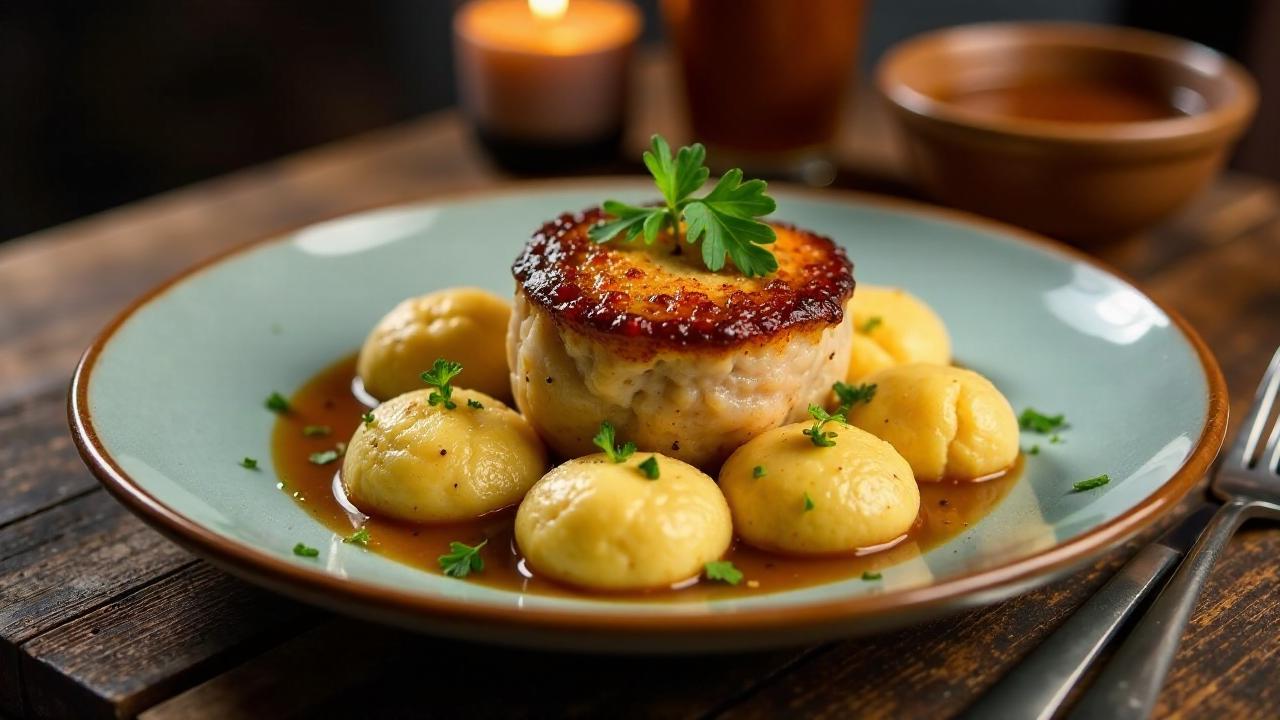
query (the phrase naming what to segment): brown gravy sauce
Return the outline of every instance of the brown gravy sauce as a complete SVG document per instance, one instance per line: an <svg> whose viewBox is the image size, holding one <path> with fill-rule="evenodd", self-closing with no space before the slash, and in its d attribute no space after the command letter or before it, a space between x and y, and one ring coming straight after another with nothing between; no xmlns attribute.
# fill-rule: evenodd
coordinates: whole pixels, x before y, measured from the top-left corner
<svg viewBox="0 0 1280 720"><path fill-rule="evenodd" d="M746 581L734 587L717 582L689 582L677 587L618 596L624 598L688 600L711 599L780 591L857 577L905 561L947 541L984 517L1004 498L1021 474L1022 457L1009 472L982 482L921 483L921 513L912 529L896 542L854 555L818 558L793 557L766 552L735 542L726 557L744 573ZM279 477L279 487L321 524L345 537L355 531L358 521L342 504L341 485L334 480L342 460L323 465L311 464L309 456L348 441L367 409L352 392L355 362L354 355L332 365L307 382L291 399L292 412L280 416L274 427L272 441L274 465ZM367 549L424 571L440 574L438 559L454 540L473 545L486 539L484 572L470 575L466 581L518 592L565 596L600 595L559 584L531 572L520 556L513 537L514 507L465 523L438 526L416 525L372 516L365 524L370 537ZM302 430L309 425L330 426L331 435L307 438Z"/></svg>
<svg viewBox="0 0 1280 720"><path fill-rule="evenodd" d="M958 92L942 99L963 109L990 117L998 117L1080 123L1136 122L1174 118L1187 115L1171 99L1149 90L1100 81L1074 80L1059 80Z"/></svg>

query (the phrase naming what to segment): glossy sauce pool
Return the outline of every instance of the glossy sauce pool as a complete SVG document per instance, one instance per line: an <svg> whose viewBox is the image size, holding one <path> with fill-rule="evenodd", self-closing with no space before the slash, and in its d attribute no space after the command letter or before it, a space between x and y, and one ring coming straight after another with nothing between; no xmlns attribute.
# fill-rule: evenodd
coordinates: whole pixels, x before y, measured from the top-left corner
<svg viewBox="0 0 1280 720"><path fill-rule="evenodd" d="M1137 122L1173 118L1187 115L1171 99L1149 90L1100 81L1073 80L1069 81L1041 81L1026 84L959 92L941 99L959 107L985 116L1081 123Z"/></svg>
<svg viewBox="0 0 1280 720"><path fill-rule="evenodd" d="M854 556L803 558L764 552L736 542L726 556L744 573L746 581L736 586L702 581L677 587L615 597L642 597L647 601L665 598L682 601L774 592L862 576L905 561L952 538L986 515L1005 497L1020 475L1022 458L1009 473L982 482L921 484L921 511L915 525L899 542L885 549ZM272 434L273 459L281 488L314 518L338 535L348 536L357 528L353 518L339 501L335 479L342 459L323 465L312 464L308 457L348 441L367 409L351 391L356 366L354 355L331 366L304 385L291 399L291 411L279 417ZM369 536L368 550L431 573L440 574L438 558L454 540L474 545L486 539L484 572L470 575L466 581L518 592L566 596L597 595L562 585L533 574L522 561L513 538L514 507L465 523L442 526L417 525L373 517L365 523ZM308 437L303 432L306 426L329 426L330 435Z"/></svg>

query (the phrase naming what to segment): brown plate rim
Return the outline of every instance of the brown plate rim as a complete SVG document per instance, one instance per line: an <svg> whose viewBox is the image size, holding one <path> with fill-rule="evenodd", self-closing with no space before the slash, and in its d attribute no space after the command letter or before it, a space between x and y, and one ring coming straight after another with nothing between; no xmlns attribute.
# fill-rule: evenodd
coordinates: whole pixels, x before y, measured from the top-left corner
<svg viewBox="0 0 1280 720"><path fill-rule="evenodd" d="M524 629L667 635L692 631L715 634L752 630L809 629L858 618L929 612L975 595L991 601L1047 580L1127 540L1178 503L1208 470L1221 446L1225 433L1228 409L1227 387L1219 366L1203 340L1178 313L1147 295L1172 321L1199 357L1208 388L1205 422L1196 444L1180 468L1153 493L1123 514L1082 535L1025 558L921 587L781 608L754 608L717 611L709 604L695 614L647 614L621 602L619 610L584 613L561 609L511 608L477 604L343 578L225 538L171 508L145 490L119 466L100 441L86 400L96 360L119 328L140 309L173 286L244 251L281 238L325 220L319 220L232 247L186 269L136 299L106 326L84 353L71 379L67 410L73 440L84 462L103 484L127 508L172 539L228 569L271 587L367 615L378 609L402 618L418 616L427 621L456 621ZM982 228L1107 272L1137 288L1131 279L1081 252L1025 230L962 212L912 201L853 191L795 187L776 183L786 194L880 207ZM590 188L643 180L606 176L583 179L558 179L509 182L490 187L375 204L355 212L422 203L437 203L538 190ZM354 608L338 600L357 602Z"/></svg>

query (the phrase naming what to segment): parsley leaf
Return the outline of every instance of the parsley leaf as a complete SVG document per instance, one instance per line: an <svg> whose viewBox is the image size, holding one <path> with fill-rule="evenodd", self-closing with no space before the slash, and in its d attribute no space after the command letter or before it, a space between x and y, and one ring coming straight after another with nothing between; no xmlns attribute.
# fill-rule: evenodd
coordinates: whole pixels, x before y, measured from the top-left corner
<svg viewBox="0 0 1280 720"><path fill-rule="evenodd" d="M365 527L361 527L350 535L344 538L342 542L349 544L354 544L366 547L370 539L370 535L368 529Z"/></svg>
<svg viewBox="0 0 1280 720"><path fill-rule="evenodd" d="M329 435L332 429L328 426L316 425L306 425L303 430L303 435L307 437L320 437Z"/></svg>
<svg viewBox="0 0 1280 720"><path fill-rule="evenodd" d="M293 547L293 554L300 557L304 557L313 558L319 556L319 550L316 548L310 547L300 542Z"/></svg>
<svg viewBox="0 0 1280 720"><path fill-rule="evenodd" d="M766 474L766 468L762 465L758 465L753 468L752 473L753 478L758 479L764 477Z"/></svg>
<svg viewBox="0 0 1280 720"><path fill-rule="evenodd" d="M1051 416L1043 414L1028 406L1019 417L1020 428L1042 434L1049 434L1068 427L1065 422L1065 416L1061 414Z"/></svg>
<svg viewBox="0 0 1280 720"><path fill-rule="evenodd" d="M803 509L805 513L811 511L815 508L815 504L811 497L806 490L803 495Z"/></svg>
<svg viewBox="0 0 1280 720"><path fill-rule="evenodd" d="M485 407L478 401L474 399L468 399L466 404L470 408L479 410Z"/></svg>
<svg viewBox="0 0 1280 720"><path fill-rule="evenodd" d="M282 394L273 391L264 402L265 407L270 411L281 414L289 412L291 408L287 399Z"/></svg>
<svg viewBox="0 0 1280 720"><path fill-rule="evenodd" d="M846 415L853 406L862 403L869 403L873 398L877 388L877 384L861 384L856 386L837 381L832 387L840 402L837 413Z"/></svg>
<svg viewBox="0 0 1280 720"><path fill-rule="evenodd" d="M814 420L813 426L802 431L802 435L808 436L814 445L820 447L830 447L835 445L834 439L838 434L833 431L824 431L823 427L829 422L838 422L842 424L848 424L844 412L839 411L831 415L821 407L810 404L809 413Z"/></svg>
<svg viewBox="0 0 1280 720"><path fill-rule="evenodd" d="M648 480L655 480L659 478L660 471L656 456L650 456L648 459L638 464L638 467Z"/></svg>
<svg viewBox="0 0 1280 720"><path fill-rule="evenodd" d="M372 412L364 412L361 417L362 422L367 426L370 426L376 423L376 419Z"/></svg>
<svg viewBox="0 0 1280 720"><path fill-rule="evenodd" d="M714 561L708 562L704 565L704 571L708 580L719 581L732 585L737 585L743 580L744 574L730 561Z"/></svg>
<svg viewBox="0 0 1280 720"><path fill-rule="evenodd" d="M254 458L245 456L239 463L245 469L255 470L259 468L258 461Z"/></svg>
<svg viewBox="0 0 1280 720"><path fill-rule="evenodd" d="M861 579L865 581L876 581L882 579L882 573L878 572L868 571L864 571L862 574Z"/></svg>
<svg viewBox="0 0 1280 720"><path fill-rule="evenodd" d="M1040 452L1040 444L1033 444L1028 451L1028 455L1038 455Z"/></svg>
<svg viewBox="0 0 1280 720"><path fill-rule="evenodd" d="M1104 486L1110 482L1109 474L1103 474L1084 480L1073 483L1073 492L1080 492L1089 490Z"/></svg>
<svg viewBox="0 0 1280 720"><path fill-rule="evenodd" d="M881 325L883 321L880 316L871 316L859 329L863 334L868 334Z"/></svg>
<svg viewBox="0 0 1280 720"><path fill-rule="evenodd" d="M449 543L450 552L439 556L438 561L445 575L457 578L464 578L473 572L482 572L484 568L484 561L480 554L481 549L488 543L487 539L474 546L469 546L456 540Z"/></svg>
<svg viewBox="0 0 1280 720"><path fill-rule="evenodd" d="M617 447L614 427L607 421L603 421L600 426L598 433L593 439L593 443L602 449L608 458L615 463L623 462L635 453L636 447L634 443L629 441L624 445Z"/></svg>
<svg viewBox="0 0 1280 720"><path fill-rule="evenodd" d="M310 454L308 459L313 464L320 465L324 465L334 462L341 454L335 449L324 451Z"/></svg>
<svg viewBox="0 0 1280 720"><path fill-rule="evenodd" d="M451 385L451 380L463 371L462 365L456 362L448 361L442 358L437 358L434 362L432 370L421 373L421 379L430 386L438 389L430 393L428 399L430 406L442 405L449 410L456 409L456 404L451 399L453 389Z"/></svg>
<svg viewBox="0 0 1280 720"><path fill-rule="evenodd" d="M712 271L722 270L728 258L746 276L762 276L777 270L777 263L772 253L760 246L774 242L777 234L770 226L756 219L776 210L776 202L765 193L767 186L763 180L743 181L743 172L737 168L727 171L708 194L701 198L690 197L709 179L709 169L704 166L705 149L700 143L681 148L674 157L666 140L659 135L653 135L650 149L644 153L644 161L665 201L664 206L638 207L612 200L605 201L602 207L613 219L600 223L589 231L589 237L596 243L608 242L619 235L628 243L643 235L646 244L652 244L666 227L678 235L682 218L686 224L684 240L690 244L702 243L701 253L704 264Z"/></svg>

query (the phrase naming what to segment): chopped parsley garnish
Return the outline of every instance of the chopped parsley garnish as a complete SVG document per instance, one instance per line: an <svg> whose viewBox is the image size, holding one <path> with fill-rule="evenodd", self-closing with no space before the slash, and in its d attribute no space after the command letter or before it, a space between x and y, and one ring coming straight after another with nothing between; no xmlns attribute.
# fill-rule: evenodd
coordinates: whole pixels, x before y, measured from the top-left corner
<svg viewBox="0 0 1280 720"><path fill-rule="evenodd" d="M252 470L258 469L259 465L257 459L245 456L239 463L241 467Z"/></svg>
<svg viewBox="0 0 1280 720"><path fill-rule="evenodd" d="M1064 441L1059 434L1055 433L1049 439L1050 444L1061 444L1066 441Z"/></svg>
<svg viewBox="0 0 1280 720"><path fill-rule="evenodd" d="M376 419L372 412L366 412L361 415L361 420L366 426L370 426L376 423Z"/></svg>
<svg viewBox="0 0 1280 720"><path fill-rule="evenodd" d="M319 550L316 548L310 547L300 542L293 547L293 554L300 557L304 557L313 558L319 556Z"/></svg>
<svg viewBox="0 0 1280 720"><path fill-rule="evenodd" d="M862 333L868 334L881 325L883 321L880 316L872 316L859 328Z"/></svg>
<svg viewBox="0 0 1280 720"><path fill-rule="evenodd" d="M1064 414L1060 414L1051 416L1040 413L1033 408L1027 407L1018 418L1021 429L1043 434L1049 434L1067 427Z"/></svg>
<svg viewBox="0 0 1280 720"><path fill-rule="evenodd" d="M421 374L421 379L427 384L438 389L430 393L428 399L430 406L442 405L449 410L455 409L456 405L451 398L453 390L451 383L452 379L462 372L462 364L439 358L434 361L432 369Z"/></svg>
<svg viewBox="0 0 1280 720"><path fill-rule="evenodd" d="M806 490L803 495L803 509L805 513L811 511L815 508L815 504L811 497Z"/></svg>
<svg viewBox="0 0 1280 720"><path fill-rule="evenodd" d="M660 471L656 456L652 456L637 465L648 480L655 480L659 478Z"/></svg>
<svg viewBox="0 0 1280 720"><path fill-rule="evenodd" d="M775 242L776 232L767 224L756 219L774 212L777 203L765 193L767 183L757 179L744 182L742 170L734 168L725 172L712 190L700 199L691 196L707 182L711 171L704 165L705 148L699 143L680 148L674 157L666 140L661 135L654 135L643 159L666 203L658 206L635 206L612 200L603 202L603 210L614 218L603 222L589 230L589 236L595 243L605 243L620 235L629 243L642 235L646 244L652 244L666 228L679 237L682 219L685 225L684 240L689 244L701 243L701 255L704 265L713 272L721 270L728 259L747 277L768 275L777 269L776 257L762 246Z"/></svg>
<svg viewBox="0 0 1280 720"><path fill-rule="evenodd" d="M1110 482L1110 478L1108 474L1103 474L1084 480L1073 483L1073 492L1080 492L1089 490L1104 486Z"/></svg>
<svg viewBox="0 0 1280 720"><path fill-rule="evenodd" d="M267 409L276 413L287 413L291 409L290 404L284 396L278 392L273 392L267 398L264 404Z"/></svg>
<svg viewBox="0 0 1280 720"><path fill-rule="evenodd" d="M484 568L484 561L480 554L481 550L487 543L487 539L472 547L457 541L449 542L450 552L438 557L438 562L445 575L457 578L464 578L473 572L482 572Z"/></svg>
<svg viewBox="0 0 1280 720"><path fill-rule="evenodd" d="M744 574L730 561L712 561L705 564L704 569L705 575L708 580L724 582L730 585L737 585L743 580Z"/></svg>
<svg viewBox="0 0 1280 720"><path fill-rule="evenodd" d="M846 415L856 405L862 403L869 403L874 397L877 388L877 384L866 384L852 385L837 381L832 387L840 402L837 413Z"/></svg>
<svg viewBox="0 0 1280 720"><path fill-rule="evenodd" d="M876 581L882 579L882 574L879 572L868 571L864 571L862 574L861 579L865 581Z"/></svg>
<svg viewBox="0 0 1280 720"><path fill-rule="evenodd" d="M350 535L344 538L343 543L352 544L363 546L367 546L370 539L370 535L368 529L365 527L361 527Z"/></svg>
<svg viewBox="0 0 1280 720"><path fill-rule="evenodd" d="M325 451L313 453L309 455L309 461L314 464L319 465L325 465L334 462L340 455L339 451L335 449L331 449Z"/></svg>
<svg viewBox="0 0 1280 720"><path fill-rule="evenodd" d="M480 402L474 399L468 399L466 404L470 408L478 410L485 408Z"/></svg>
<svg viewBox="0 0 1280 720"><path fill-rule="evenodd" d="M321 437L329 435L332 429L328 426L320 425L306 425L303 430L303 435L307 437Z"/></svg>
<svg viewBox="0 0 1280 720"><path fill-rule="evenodd" d="M762 465L758 465L753 468L752 473L752 477L756 479L763 478L766 474L766 468Z"/></svg>
<svg viewBox="0 0 1280 720"><path fill-rule="evenodd" d="M598 433L593 439L593 443L602 449L606 456L614 463L621 463L628 459L636 450L635 443L630 441L620 446L616 445L615 430L611 423L604 421L600 426Z"/></svg>
<svg viewBox="0 0 1280 720"><path fill-rule="evenodd" d="M1028 454L1033 455L1038 455L1040 452L1040 444L1033 444L1028 451Z"/></svg>
<svg viewBox="0 0 1280 720"><path fill-rule="evenodd" d="M819 406L810 404L809 413L814 420L813 426L802 431L803 435L808 436L814 445L820 447L830 447L835 445L836 432L822 430L828 422L848 423L843 412L829 413Z"/></svg>

